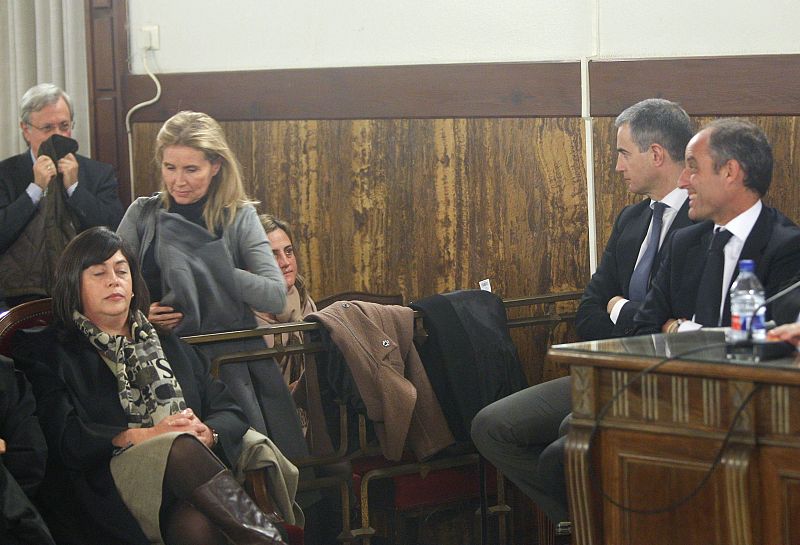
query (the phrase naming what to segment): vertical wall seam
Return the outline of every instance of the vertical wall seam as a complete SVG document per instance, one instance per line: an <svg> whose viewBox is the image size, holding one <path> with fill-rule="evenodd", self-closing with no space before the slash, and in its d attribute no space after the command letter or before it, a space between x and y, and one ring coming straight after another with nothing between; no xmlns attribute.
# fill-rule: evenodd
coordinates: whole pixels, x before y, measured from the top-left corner
<svg viewBox="0 0 800 545"><path fill-rule="evenodd" d="M588 240L590 275L594 274L597 267L597 232L594 166L593 131L593 120L591 114L591 96L589 72L589 62L600 54L600 37L599 26L600 0L594 0L592 8L592 50L590 55L581 58L581 116L584 122L586 156L585 157L586 169Z"/></svg>

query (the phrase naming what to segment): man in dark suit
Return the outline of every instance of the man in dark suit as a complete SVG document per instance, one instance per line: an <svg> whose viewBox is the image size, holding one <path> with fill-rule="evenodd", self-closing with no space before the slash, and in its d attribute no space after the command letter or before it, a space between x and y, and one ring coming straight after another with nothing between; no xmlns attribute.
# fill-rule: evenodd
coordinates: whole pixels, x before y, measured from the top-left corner
<svg viewBox="0 0 800 545"><path fill-rule="evenodd" d="M19 155L8 158L0 163L0 254L2 258L2 276L0 286L10 307L25 301L46 296L45 286L41 286L39 266L41 259L34 259L42 251L44 227L33 227L32 222L43 207L46 193L55 190L63 191L67 210L61 217L71 217L69 230L79 232L93 226L103 225L115 230L122 216L123 209L118 196L117 182L112 166L70 152L56 161L48 155L39 154L40 146L54 134L70 137L74 125L73 110L69 96L53 84L38 84L24 94L20 104L20 126L24 138L31 148Z"/></svg>
<svg viewBox="0 0 800 545"><path fill-rule="evenodd" d="M800 268L800 228L778 211L762 204L761 199L766 193L771 182L773 162L771 148L763 132L751 122L734 119L721 119L708 125L691 139L686 149L686 166L678 184L689 192L689 218L703 222L678 231L669 242L662 265L644 303L634 319L637 333L686 331L706 326L730 325L730 305L728 290L738 274L738 261L743 258L755 260L755 273L764 287L768 298L790 282Z"/></svg>
<svg viewBox="0 0 800 545"><path fill-rule="evenodd" d="M588 286L578 312L579 331L585 338L593 339L625 334L632 325L631 317L648 286L652 268L657 266L658 249L669 232L689 223L686 208L686 192L676 187L682 169L685 146L692 134L691 123L686 112L673 102L660 99L648 99L629 107L616 118L618 156L616 170L622 173L630 191L647 197L641 203L628 207L620 214L598 270ZM569 519L563 459L567 417L571 410L570 378L564 377L524 389L483 408L473 419L471 436L479 451L536 503L554 523ZM658 219L654 221L655 202L662 203ZM634 269L638 269L638 285L632 286Z"/></svg>
<svg viewBox="0 0 800 545"><path fill-rule="evenodd" d="M600 263L585 290L576 315L576 327L581 339L589 340L630 335L633 330L633 319L658 268L660 247L671 233L690 224L686 189L677 188L677 181L683 169L685 147L693 133L688 114L676 104L662 99L648 99L631 106L619 115L614 123L617 128L617 157L616 171L621 172L630 192L647 197L639 203L624 208L617 218Z"/></svg>

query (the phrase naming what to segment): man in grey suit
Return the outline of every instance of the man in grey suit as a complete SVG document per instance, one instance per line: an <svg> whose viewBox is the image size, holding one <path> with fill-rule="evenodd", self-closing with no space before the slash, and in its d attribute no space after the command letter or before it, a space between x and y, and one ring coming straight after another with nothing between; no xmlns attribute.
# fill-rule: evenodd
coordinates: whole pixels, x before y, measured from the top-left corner
<svg viewBox="0 0 800 545"><path fill-rule="evenodd" d="M581 301L576 320L579 334L588 340L628 334L633 325L632 319L649 286L650 279L659 262L659 249L670 232L688 224L686 191L678 189L677 184L683 165L685 147L693 132L688 114L675 103L661 99L647 99L630 107L617 116L617 171L621 173L631 192L647 197L638 204L627 207L620 213L598 269L588 285ZM491 404L478 413L472 423L471 436L481 454L500 470L556 522L569 520L563 461L563 449L567 418L571 410L570 379L564 377L525 389Z"/></svg>

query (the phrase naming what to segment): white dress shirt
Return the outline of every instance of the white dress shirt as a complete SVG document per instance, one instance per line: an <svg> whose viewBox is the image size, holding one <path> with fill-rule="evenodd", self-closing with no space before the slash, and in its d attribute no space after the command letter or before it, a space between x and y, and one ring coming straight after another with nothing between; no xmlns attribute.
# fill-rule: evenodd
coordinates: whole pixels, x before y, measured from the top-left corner
<svg viewBox="0 0 800 545"><path fill-rule="evenodd" d="M724 248L724 268L720 308L719 317L723 316L723 311L733 275L737 268L742 249L763 208L763 203L759 199L753 206L730 221L725 225L715 225L714 230L721 229L729 231L732 235ZM692 321L683 322L677 331L685 331L697 329L703 326L694 322L694 316Z"/></svg>

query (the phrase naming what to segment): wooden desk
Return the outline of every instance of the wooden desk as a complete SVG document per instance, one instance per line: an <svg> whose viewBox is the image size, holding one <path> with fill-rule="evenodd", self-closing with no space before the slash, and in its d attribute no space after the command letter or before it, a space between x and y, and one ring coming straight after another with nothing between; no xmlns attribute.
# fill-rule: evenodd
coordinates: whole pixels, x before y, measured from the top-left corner
<svg viewBox="0 0 800 545"><path fill-rule="evenodd" d="M727 360L721 331L702 331L669 335L658 335L553 346L548 357L571 368L574 416L566 446L567 477L573 523L573 543L577 545L707 545L800 545L800 358L796 357L756 364L746 358ZM710 478L689 501L667 512L644 514L627 511L602 498L600 488L617 503L640 510L660 509L689 494L699 484L715 460L736 412L753 393L733 427L731 438ZM599 412L638 372L661 359L697 348L703 349L686 360L668 362L621 393L603 419L589 450L590 433Z"/></svg>

